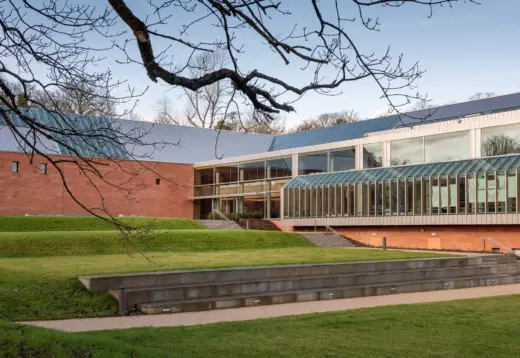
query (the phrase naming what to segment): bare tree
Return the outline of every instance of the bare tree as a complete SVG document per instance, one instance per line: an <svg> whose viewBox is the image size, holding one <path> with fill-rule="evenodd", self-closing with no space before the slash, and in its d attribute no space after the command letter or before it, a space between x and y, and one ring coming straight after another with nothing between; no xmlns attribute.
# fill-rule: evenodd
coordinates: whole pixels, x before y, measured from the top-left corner
<svg viewBox="0 0 520 358"><path fill-rule="evenodd" d="M293 132L297 132L309 130L319 128L323 128L341 124L356 122L360 120L359 113L353 110L344 110L340 112L328 113L321 114L317 118L304 120L293 129Z"/></svg>
<svg viewBox="0 0 520 358"><path fill-rule="evenodd" d="M184 88L184 93L187 99L187 105L185 115L187 122L193 126L205 128L213 128L216 124L224 119L226 110L231 93L231 84L228 80L223 80L208 85L194 91ZM189 68L189 72L192 77L202 77L226 66L227 62L225 52L221 51L203 52L188 63Z"/></svg>
<svg viewBox="0 0 520 358"><path fill-rule="evenodd" d="M114 168L130 171L120 163L122 159L132 159L142 163L140 158L128 148L139 146L158 146L164 143L148 143L142 127L123 130L118 120L132 112L134 101L141 93L125 81L115 79L109 67L127 65L146 73L152 83L161 82L182 91L195 100L201 96L209 103L208 115L192 112L189 117L194 121L202 120L199 126L214 127L215 119L226 119L231 106L241 106L236 101L244 101L269 119L282 112L294 112L294 102L311 91L329 95L339 95L343 87L364 79L372 80L392 109L400 115L400 108L424 97L415 91L415 83L424 73L415 62L408 67L401 54L393 56L389 48L361 50L356 39L356 25L368 31L381 31L380 22L373 11L386 6L397 8L410 5L425 6L430 17L436 7L475 0L352 0L323 2L308 0L298 2L263 0L152 0L129 6L125 0L107 0L107 5L94 7L91 2L75 0L19 1L2 1L0 8L0 30L2 37L0 44L0 114L2 125L8 128L32 161L35 156L42 156L60 174L66 191L85 210L97 216L110 214L101 201L99 208L88 207L72 192L63 168L70 165L83 172L102 197L100 183L118 189L130 198L133 188L124 183L113 182L106 173ZM76 90L97 108L102 107L110 94L110 105L117 109L110 121L93 119L81 125L77 117L68 115L64 104L59 101L53 107L53 92ZM264 44L264 50L254 49L264 59L262 68L255 69L242 57L252 43ZM49 141L56 143L68 156L54 157L41 148ZM25 109L26 103L44 109L54 120L44 121L34 111ZM301 74L297 79L288 70L286 74L272 70L281 65L299 69ZM212 100L214 92L223 92L229 95L226 106ZM200 60L225 52L226 62ZM8 82L14 83L22 89L16 93L9 88ZM43 94L43 99L31 94L33 87ZM305 11L290 12L295 5ZM347 4L353 5L358 11L354 14ZM140 175L138 169L127 174ZM104 148L117 148L110 152Z"/></svg>
<svg viewBox="0 0 520 358"><path fill-rule="evenodd" d="M516 153L520 153L520 144L515 138L502 134L496 134L498 135L493 135L485 139L482 144L482 152L483 156L492 156L509 154Z"/></svg>
<svg viewBox="0 0 520 358"><path fill-rule="evenodd" d="M496 93L492 92L477 92L468 99L471 100L478 100L486 98L488 98L496 96Z"/></svg>
<svg viewBox="0 0 520 358"><path fill-rule="evenodd" d="M163 97L157 101L154 106L155 114L154 122L162 124L171 124L178 125L181 123L177 117L174 112L174 107L170 99L166 97Z"/></svg>

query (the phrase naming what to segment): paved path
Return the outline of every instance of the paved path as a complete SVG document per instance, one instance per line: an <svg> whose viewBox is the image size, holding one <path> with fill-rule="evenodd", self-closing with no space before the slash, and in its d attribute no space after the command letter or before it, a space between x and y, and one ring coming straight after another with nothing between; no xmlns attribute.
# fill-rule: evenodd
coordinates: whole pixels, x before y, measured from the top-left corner
<svg viewBox="0 0 520 358"><path fill-rule="evenodd" d="M188 313L182 313L166 315L148 315L142 316L97 318L62 320L51 321L21 322L25 324L71 332L94 331L154 326L158 327L189 326L220 322L253 320L258 319L323 312L329 312L371 307L446 301L516 294L520 294L520 283L511 285L493 286L475 288L389 295L336 300L295 303L276 305L240 308Z"/></svg>

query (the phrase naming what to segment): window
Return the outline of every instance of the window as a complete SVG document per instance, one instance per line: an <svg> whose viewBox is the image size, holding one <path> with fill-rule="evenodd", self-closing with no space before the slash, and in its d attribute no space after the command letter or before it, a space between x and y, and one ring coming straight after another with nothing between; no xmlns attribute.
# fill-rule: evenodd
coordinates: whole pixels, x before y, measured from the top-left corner
<svg viewBox="0 0 520 358"><path fill-rule="evenodd" d="M277 159L267 160L267 178L275 178L292 177L292 157L287 157L285 158L281 158Z"/></svg>
<svg viewBox="0 0 520 358"><path fill-rule="evenodd" d="M343 213L343 216L350 216L348 204L349 204L349 198L348 200L349 190L349 186L348 184L344 184L342 188L343 196L343 205L342 209Z"/></svg>
<svg viewBox="0 0 520 358"><path fill-rule="evenodd" d="M214 168L209 168L205 169L195 170L195 176L194 181L195 179L195 185L201 185L214 184Z"/></svg>
<svg viewBox="0 0 520 358"><path fill-rule="evenodd" d="M467 213L470 214L475 214L476 212L476 192L477 194L476 185L476 178L474 174L468 174L467 177L467 186L468 198Z"/></svg>
<svg viewBox="0 0 520 358"><path fill-rule="evenodd" d="M239 165L240 174L239 179L240 181L244 181L263 180L265 177L265 161L259 161L261 162L241 163Z"/></svg>
<svg viewBox="0 0 520 358"><path fill-rule="evenodd" d="M423 215L430 215L431 213L431 187L430 182L431 182L429 178L424 178L422 184L422 198L423 196L422 205L422 209Z"/></svg>
<svg viewBox="0 0 520 358"><path fill-rule="evenodd" d="M497 186L497 212L500 213L505 213L506 211L506 176L505 172L499 172L496 177L497 183L496 188Z"/></svg>
<svg viewBox="0 0 520 358"><path fill-rule="evenodd" d="M391 215L396 216L398 215L398 210L399 206L398 199L398 185L397 180L392 180L391 183Z"/></svg>
<svg viewBox="0 0 520 358"><path fill-rule="evenodd" d="M284 201L283 208L284 214L284 218L289 218L289 212L290 202L289 198L290 198L289 194L289 190L290 189L286 188L284 190L283 203Z"/></svg>
<svg viewBox="0 0 520 358"><path fill-rule="evenodd" d="M481 214L485 213L486 201L486 175L484 174L478 174L477 179L477 213Z"/></svg>
<svg viewBox="0 0 520 358"><path fill-rule="evenodd" d="M422 215L421 209L422 207L421 203L422 193L422 188L421 179L415 179L415 187L414 191L415 199L415 209L414 214L417 215Z"/></svg>
<svg viewBox="0 0 520 358"><path fill-rule="evenodd" d="M19 162L17 161L13 161L12 164L12 172L14 173L18 173L19 169Z"/></svg>
<svg viewBox="0 0 520 358"><path fill-rule="evenodd" d="M467 206L466 197L467 197L466 182L465 176L459 176L458 179L458 183L459 187L458 191L459 207L459 214L465 214L466 212L466 204Z"/></svg>
<svg viewBox="0 0 520 358"><path fill-rule="evenodd" d="M41 166L41 174L45 174L43 175L47 174L47 165L46 163L42 163Z"/></svg>
<svg viewBox="0 0 520 358"><path fill-rule="evenodd" d="M314 173L327 172L327 158L328 156L326 152L320 152L322 153L305 154L299 155L298 174L301 175L310 174Z"/></svg>
<svg viewBox="0 0 520 358"><path fill-rule="evenodd" d="M383 143L376 143L374 144L368 144L363 146L363 168L373 168L382 167Z"/></svg>
<svg viewBox="0 0 520 358"><path fill-rule="evenodd" d="M331 151L329 157L329 172L343 171L355 169L355 148L343 150L337 151Z"/></svg>
<svg viewBox="0 0 520 358"><path fill-rule="evenodd" d="M433 177L431 180L431 197L432 215L438 215L440 211L439 204L440 206L440 192L439 181L438 177Z"/></svg>
<svg viewBox="0 0 520 358"><path fill-rule="evenodd" d="M323 217L323 199L324 201L323 194L323 187L318 187L317 190L317 208L316 217L321 218Z"/></svg>
<svg viewBox="0 0 520 358"><path fill-rule="evenodd" d="M495 175L493 174L488 174L487 177L487 208L486 212L489 213L495 213L496 206L495 204L496 184Z"/></svg>
<svg viewBox="0 0 520 358"><path fill-rule="evenodd" d="M232 165L234 166L220 167L215 168L216 177L216 181L219 183L226 183L237 182L238 180L238 166L236 165Z"/></svg>
<svg viewBox="0 0 520 358"><path fill-rule="evenodd" d="M414 213L414 183L413 179L410 179L405 182L407 183L406 190L406 214L409 215L413 215Z"/></svg>
<svg viewBox="0 0 520 358"><path fill-rule="evenodd" d="M393 141L391 143L391 166L405 165L410 164L419 164L424 163L424 148L423 137L416 138Z"/></svg>
<svg viewBox="0 0 520 358"><path fill-rule="evenodd" d="M160 185L160 181L162 181L158 178L156 178L155 183L156 185Z"/></svg>
<svg viewBox="0 0 520 358"><path fill-rule="evenodd" d="M508 213L516 213L517 207L516 209L517 202L516 204L517 198L517 176L515 171L508 171L507 174L507 209Z"/></svg>
<svg viewBox="0 0 520 358"><path fill-rule="evenodd" d="M470 136L469 131L464 131L455 133L427 136L424 139L424 145L425 163L439 162L463 159L466 159L470 157Z"/></svg>
<svg viewBox="0 0 520 358"><path fill-rule="evenodd" d="M510 125L500 126L495 127L483 128L481 131L481 149L483 157L509 154L520 153L520 124L514 124Z"/></svg>

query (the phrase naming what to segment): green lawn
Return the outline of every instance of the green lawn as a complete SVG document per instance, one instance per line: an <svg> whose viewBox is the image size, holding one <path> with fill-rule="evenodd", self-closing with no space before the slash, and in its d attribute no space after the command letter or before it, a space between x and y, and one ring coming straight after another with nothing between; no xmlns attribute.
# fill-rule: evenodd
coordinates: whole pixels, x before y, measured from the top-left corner
<svg viewBox="0 0 520 358"><path fill-rule="evenodd" d="M108 222L92 216L27 216L0 216L0 232L21 232L44 231L100 231L115 230L114 225ZM205 227L197 221L187 219L171 218L131 217L116 218L126 224L136 227L148 227L159 230L205 229Z"/></svg>
<svg viewBox="0 0 520 358"><path fill-rule="evenodd" d="M348 250L328 248L304 247L256 250L237 250L233 251L165 253L145 253L146 257L139 254L131 256L123 254L117 255L34 257L22 258L0 258L0 319L15 320L29 320L83 317L109 316L117 313L117 305L115 300L105 293L91 293L85 290L77 279L78 275L93 274L156 271L179 269L194 269L285 264L388 260L416 258L437 257L442 255L431 253L421 253L373 250Z"/></svg>
<svg viewBox="0 0 520 358"><path fill-rule="evenodd" d="M194 327L156 328L143 328L126 330L84 333L65 333L31 327L22 327L0 322L0 330L6 331L0 337L0 353L7 357L19 357L21 349L25 357L167 357L214 358L243 357L264 358L279 357L283 358L368 357L516 357L520 356L520 342L518 337L520 297L515 296L403 306L384 307L233 323L225 323Z"/></svg>
<svg viewBox="0 0 520 358"><path fill-rule="evenodd" d="M73 255L93 255L144 252L193 252L231 250L257 249L312 246L310 242L298 234L281 232L244 230L240 231L234 230L156 230L133 239L123 240L117 231L61 231L0 233L0 257L54 256Z"/></svg>

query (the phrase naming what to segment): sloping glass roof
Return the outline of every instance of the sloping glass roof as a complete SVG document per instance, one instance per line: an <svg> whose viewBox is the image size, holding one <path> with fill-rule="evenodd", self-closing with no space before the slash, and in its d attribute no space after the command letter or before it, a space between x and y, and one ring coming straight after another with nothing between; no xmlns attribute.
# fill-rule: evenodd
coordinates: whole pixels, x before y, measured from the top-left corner
<svg viewBox="0 0 520 358"><path fill-rule="evenodd" d="M486 158L455 161L451 162L410 165L397 167L379 168L332 173L316 174L300 176L294 178L287 183L286 188L297 188L326 185L370 181L377 181L393 179L418 178L433 176L455 176L461 174L479 173L500 171L520 168L520 154L514 154L505 156Z"/></svg>

